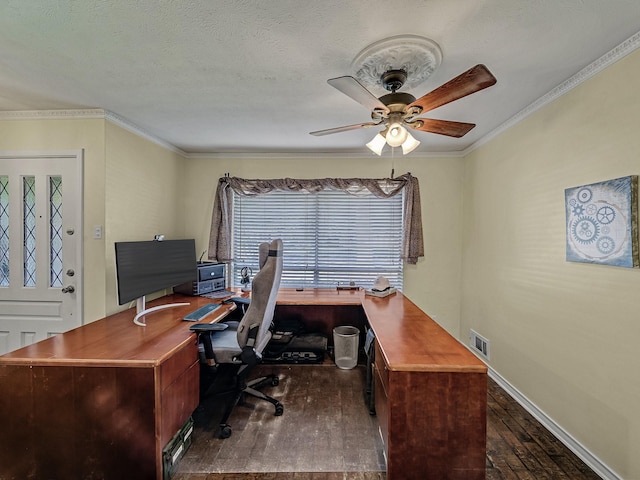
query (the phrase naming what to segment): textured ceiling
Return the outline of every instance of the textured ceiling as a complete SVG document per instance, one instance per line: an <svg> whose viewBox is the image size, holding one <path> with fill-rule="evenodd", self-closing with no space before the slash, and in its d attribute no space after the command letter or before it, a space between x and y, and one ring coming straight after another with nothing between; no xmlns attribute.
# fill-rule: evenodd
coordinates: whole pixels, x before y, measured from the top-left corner
<svg viewBox="0 0 640 480"><path fill-rule="evenodd" d="M108 111L188 153L303 153L368 154L364 144L377 133L371 128L321 137L310 136L311 131L370 121L368 110L326 83L329 78L354 74L351 64L356 55L369 44L399 34L423 35L438 43L444 55L440 66L424 83L410 90L417 98L480 62L486 65L498 79L497 85L430 112L431 117L474 123L478 126L460 140L418 131L413 135L423 143L411 156L439 152L461 152L588 65L640 31L640 0L397 0L325 0L317 2L298 0L57 0L1 0L0 5L0 111L100 108ZM387 92L371 90L377 97Z"/></svg>

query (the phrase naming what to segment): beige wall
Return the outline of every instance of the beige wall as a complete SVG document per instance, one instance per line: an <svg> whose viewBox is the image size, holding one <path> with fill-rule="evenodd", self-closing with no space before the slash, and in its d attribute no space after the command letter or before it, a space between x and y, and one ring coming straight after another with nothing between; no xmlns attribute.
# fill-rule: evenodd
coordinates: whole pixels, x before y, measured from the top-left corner
<svg viewBox="0 0 640 480"><path fill-rule="evenodd" d="M105 260L103 240L92 240L92 225L104 225L105 205L104 175L105 169L105 136L103 119L56 119L28 120L0 120L0 150L11 151L27 151L31 152L61 150L84 150L84 286L84 308L83 316L85 322L104 316L105 310Z"/></svg>
<svg viewBox="0 0 640 480"><path fill-rule="evenodd" d="M640 393L638 344L640 337L640 270L566 262L564 192L567 188L640 173L640 52L636 52L610 67L469 155L466 160L464 187L463 274L461 335L466 340L470 327L490 340L492 367L615 472L628 479L640 479Z"/></svg>
<svg viewBox="0 0 640 480"><path fill-rule="evenodd" d="M415 303L432 316L454 335L458 334L460 303L460 252L462 201L460 186L462 179L462 160L458 158L405 158L395 159L395 172L399 175L410 171L420 181L426 256L415 265L405 265L404 291ZM327 158L285 159L263 158L226 159L202 158L186 160L184 207L190 214L186 217L185 234L196 239L197 251L201 252L207 249L214 193L219 178L226 173L239 177L250 178L295 178L354 177L387 178L391 173L391 161L388 157L351 158L350 159Z"/></svg>
<svg viewBox="0 0 640 480"><path fill-rule="evenodd" d="M130 305L118 306L116 290L114 243L120 241L152 240L155 234L164 234L167 239L185 238L184 231L185 220L188 216L182 208L181 193L181 185L184 175L184 157L136 135L110 122L106 122L106 151L105 190L107 198L105 212L105 260L106 266L105 277L106 281L105 298L107 315L126 308Z"/></svg>

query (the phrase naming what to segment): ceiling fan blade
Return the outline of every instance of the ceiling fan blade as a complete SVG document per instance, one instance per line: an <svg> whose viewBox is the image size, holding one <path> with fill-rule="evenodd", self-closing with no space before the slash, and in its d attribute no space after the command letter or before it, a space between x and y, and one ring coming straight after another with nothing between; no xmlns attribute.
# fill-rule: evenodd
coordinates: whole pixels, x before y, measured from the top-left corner
<svg viewBox="0 0 640 480"><path fill-rule="evenodd" d="M377 126L383 122L367 122L363 123L345 126L316 131L310 132L311 135L320 136L332 134L337 133L363 128L367 128Z"/></svg>
<svg viewBox="0 0 640 480"><path fill-rule="evenodd" d="M343 76L327 80L329 84L365 107L372 111L375 110L381 110L387 114L389 111L388 107L385 105L352 76Z"/></svg>
<svg viewBox="0 0 640 480"><path fill-rule="evenodd" d="M454 137L458 138L463 136L476 126L472 123L457 122L453 121L423 118L420 118L412 122L405 124L413 129L421 131Z"/></svg>
<svg viewBox="0 0 640 480"><path fill-rule="evenodd" d="M407 111L412 107L417 106L422 108L421 113L424 113L471 94L479 91L495 84L497 80L484 65L478 64L465 72L449 81L432 91L419 98L407 107Z"/></svg>

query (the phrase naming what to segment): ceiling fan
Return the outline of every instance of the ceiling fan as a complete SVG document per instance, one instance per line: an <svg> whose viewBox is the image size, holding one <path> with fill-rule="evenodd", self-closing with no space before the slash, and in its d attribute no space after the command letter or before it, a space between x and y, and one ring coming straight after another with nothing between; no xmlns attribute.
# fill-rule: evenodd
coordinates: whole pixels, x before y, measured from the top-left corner
<svg viewBox="0 0 640 480"><path fill-rule="evenodd" d="M380 156L386 143L393 147L402 146L404 155L416 149L420 142L413 138L405 127L415 130L460 138L476 126L472 123L468 123L419 117L417 116L496 84L496 79L484 65L479 64L417 99L411 94L397 91L406 83L408 73L402 69L391 69L382 74L381 82L385 89L391 92L378 98L369 91L353 76L345 76L329 79L327 83L371 110L371 116L373 121L316 131L309 133L316 136L320 136L363 128L368 128L382 125L384 129L366 146Z"/></svg>

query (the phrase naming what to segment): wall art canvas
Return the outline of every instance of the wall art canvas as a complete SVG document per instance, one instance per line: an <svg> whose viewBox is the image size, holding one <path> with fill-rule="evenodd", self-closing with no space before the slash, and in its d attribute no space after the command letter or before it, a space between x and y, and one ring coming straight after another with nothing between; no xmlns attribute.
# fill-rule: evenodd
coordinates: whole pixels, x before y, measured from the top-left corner
<svg viewBox="0 0 640 480"><path fill-rule="evenodd" d="M638 176L629 176L587 185L565 189L566 221L566 261L591 263L633 268L639 267L638 250L638 233L637 220L638 198L637 194Z"/></svg>

